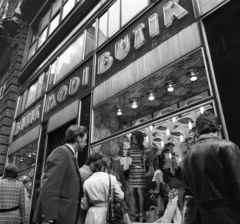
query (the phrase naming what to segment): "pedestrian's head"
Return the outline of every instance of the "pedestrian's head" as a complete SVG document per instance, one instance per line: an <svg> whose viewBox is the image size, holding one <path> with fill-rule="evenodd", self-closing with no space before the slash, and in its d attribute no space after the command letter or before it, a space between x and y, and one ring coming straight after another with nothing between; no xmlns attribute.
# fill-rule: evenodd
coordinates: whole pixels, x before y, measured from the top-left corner
<svg viewBox="0 0 240 224"><path fill-rule="evenodd" d="M67 130L65 134L66 142L66 143L71 144L75 144L77 149L77 151L82 151L85 147L87 144L87 135L88 131L86 127L82 126L75 125L71 125Z"/></svg>
<svg viewBox="0 0 240 224"><path fill-rule="evenodd" d="M106 169L107 171L108 167L107 162L103 159L101 159L97 161L94 163L93 170L93 172L105 172Z"/></svg>
<svg viewBox="0 0 240 224"><path fill-rule="evenodd" d="M93 168L93 167L96 161L97 161L103 158L104 157L100 154L98 153L94 153L90 155L89 156L86 162L87 167L88 165L92 170Z"/></svg>
<svg viewBox="0 0 240 224"><path fill-rule="evenodd" d="M144 147L143 143L144 141L144 136L142 132L140 131L135 131L131 136L131 143L134 144L138 144L138 145L142 150Z"/></svg>
<svg viewBox="0 0 240 224"><path fill-rule="evenodd" d="M10 164L6 166L4 171L3 178L3 179L6 178L17 178L18 174L18 172L17 168L14 164Z"/></svg>
<svg viewBox="0 0 240 224"><path fill-rule="evenodd" d="M218 133L220 130L220 126L218 118L215 115L208 111L206 111L198 117L196 121L196 131L198 136L204 134L214 133Z"/></svg>

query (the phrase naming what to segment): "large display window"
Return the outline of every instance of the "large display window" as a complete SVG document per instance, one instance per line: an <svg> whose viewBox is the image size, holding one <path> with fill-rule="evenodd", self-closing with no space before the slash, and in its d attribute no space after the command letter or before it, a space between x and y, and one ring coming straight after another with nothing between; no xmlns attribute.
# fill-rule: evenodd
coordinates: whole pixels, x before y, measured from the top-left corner
<svg viewBox="0 0 240 224"><path fill-rule="evenodd" d="M202 49L199 49L184 57L133 86L118 95L99 105L93 109L93 127L92 142L90 153L99 153L103 155L109 166L110 173L116 176L126 194L125 201L129 208L132 221L145 222L152 223L160 218L164 213L169 201L171 195L177 196L179 204L174 208L178 208L178 217L174 218L181 220L183 205L183 197L185 190L182 181L181 173L182 169L182 162L187 152L196 141L195 124L197 117L206 110L216 113L213 101ZM177 188L177 193L172 190Z"/></svg>
<svg viewBox="0 0 240 224"><path fill-rule="evenodd" d="M115 97L104 103L94 108L94 120L93 137L92 142L99 141L112 135L136 125L146 122L157 117L160 117L179 109L183 108L197 101L203 100L211 95L203 57L201 49L183 58L177 62L163 69Z"/></svg>

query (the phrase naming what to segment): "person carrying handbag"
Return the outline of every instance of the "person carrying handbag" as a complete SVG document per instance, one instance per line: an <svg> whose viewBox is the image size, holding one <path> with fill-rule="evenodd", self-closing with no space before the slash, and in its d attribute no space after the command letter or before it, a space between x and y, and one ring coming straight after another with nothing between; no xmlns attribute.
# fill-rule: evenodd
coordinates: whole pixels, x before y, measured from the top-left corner
<svg viewBox="0 0 240 224"><path fill-rule="evenodd" d="M105 172L106 168L107 168L107 164L105 160L102 159L97 161L94 165L93 170L93 175L88 179L84 182L83 189L83 198L81 204L81 208L87 212L86 218L85 220L85 224L108 224L107 218L109 197L109 191L113 192L112 198L114 198L115 202L121 202L124 198L124 194L119 185L115 176L112 175ZM112 182L109 186L110 180ZM110 185L111 187L109 190Z"/></svg>

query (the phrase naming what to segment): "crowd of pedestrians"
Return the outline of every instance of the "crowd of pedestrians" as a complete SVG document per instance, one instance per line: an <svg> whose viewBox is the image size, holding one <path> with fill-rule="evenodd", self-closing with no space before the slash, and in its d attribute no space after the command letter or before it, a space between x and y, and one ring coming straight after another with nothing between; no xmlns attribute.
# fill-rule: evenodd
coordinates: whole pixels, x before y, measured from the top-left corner
<svg viewBox="0 0 240 224"><path fill-rule="evenodd" d="M146 187L146 174L144 156L143 134L138 131L134 132L131 137L131 145L128 154L132 159L127 185L121 183L114 175L110 174L108 164L101 154L95 153L90 155L84 165L79 169L76 157L77 152L83 151L86 145L88 131L85 127L73 125L66 130L66 144L55 149L48 158L42 179L41 188L33 219L34 223L44 224L48 223L63 224L108 224L109 210L109 192L113 192L112 198L115 203L121 203L130 209L129 217L135 221L146 222L144 215L144 191ZM185 152L180 171L173 176L167 177L159 168L155 173L153 179L156 187L148 193L157 195L157 209L158 219L153 221L157 223L176 222L184 224L226 224L240 224L240 150L234 143L220 138L221 127L217 117L207 111L196 119L196 142ZM11 164L5 167L4 175L0 180L0 224L14 224L25 223L29 215L29 197L23 183L17 180L17 169L15 165ZM126 223L130 220L124 219L124 211L121 223ZM138 208L140 219L136 220ZM190 198L193 206L188 207ZM137 194L136 198L135 189Z"/></svg>

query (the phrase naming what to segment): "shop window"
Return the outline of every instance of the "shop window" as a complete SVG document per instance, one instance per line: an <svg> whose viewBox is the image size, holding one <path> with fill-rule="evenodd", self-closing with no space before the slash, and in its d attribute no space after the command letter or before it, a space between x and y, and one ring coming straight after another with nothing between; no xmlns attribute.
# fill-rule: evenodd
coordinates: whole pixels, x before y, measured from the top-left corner
<svg viewBox="0 0 240 224"><path fill-rule="evenodd" d="M92 52L93 52L95 44L95 39L96 27L96 23L92 24L86 31L86 36L85 51L85 56L86 56Z"/></svg>
<svg viewBox="0 0 240 224"><path fill-rule="evenodd" d="M48 10L44 15L42 18L40 29L40 30L44 30L42 29L45 28L48 23L50 15L50 9L48 9Z"/></svg>
<svg viewBox="0 0 240 224"><path fill-rule="evenodd" d="M82 34L73 44L69 46L65 52L59 57L58 62L56 78L56 82L62 78L63 77L77 65L83 60L83 43L84 37Z"/></svg>
<svg viewBox="0 0 240 224"><path fill-rule="evenodd" d="M133 0L122 0L122 18L122 25L124 25L131 20L134 16L141 11L147 6L148 6L148 0L138 0L137 3Z"/></svg>
<svg viewBox="0 0 240 224"><path fill-rule="evenodd" d="M35 101L36 97L37 87L37 82L33 84L29 89L27 97L26 104L25 108L26 108Z"/></svg>
<svg viewBox="0 0 240 224"><path fill-rule="evenodd" d="M59 14L51 21L49 31L49 35L51 35L51 34L57 27L59 23L60 15Z"/></svg>
<svg viewBox="0 0 240 224"><path fill-rule="evenodd" d="M35 53L36 51L36 42L30 47L28 57L29 60Z"/></svg>
<svg viewBox="0 0 240 224"><path fill-rule="evenodd" d="M133 131L127 132L112 140L97 144L91 147L90 154L95 153L100 153L107 161L110 173L115 176L118 181L122 184L125 195L129 196L125 198L125 202L132 205L130 209L138 210L138 206L134 208L134 206L138 205L145 209L146 214L145 218L147 223L152 223L160 218L164 213L168 203L168 194L170 190L174 188L178 190L178 207L181 211L183 207L183 201L184 187L181 174L182 168L182 162L187 153L190 148L196 141L195 125L197 117L204 111L209 111L214 113L213 107L211 103L206 103L205 105L180 113L174 115L170 118L160 120L146 126L141 127ZM132 139L132 134L138 132L137 135L143 138L143 146L138 147ZM157 208L162 199L163 205L160 209L161 214L151 215L151 208ZM129 188L142 188L142 192L136 191L129 191ZM141 193L144 200L138 200ZM158 200L158 195L162 195L161 200ZM136 203L133 203L132 198L135 198ZM161 179L157 174L161 172ZM160 188L160 181L162 186Z"/></svg>
<svg viewBox="0 0 240 224"><path fill-rule="evenodd" d="M19 172L30 168L35 166L36 159L37 147L38 140L35 140L35 141L31 143L23 148L14 153L13 155L9 156L9 162L12 163L17 166Z"/></svg>
<svg viewBox="0 0 240 224"><path fill-rule="evenodd" d="M174 111L185 107L202 100L209 96L209 87L203 57L201 51L197 51L197 52L186 57L180 61L172 65L149 77L142 82L136 84L121 94L102 104L94 109L94 133L93 142L101 140L128 128L148 121L154 118L163 116Z"/></svg>
<svg viewBox="0 0 240 224"><path fill-rule="evenodd" d="M50 71L48 85L48 89L49 89L54 85L55 81L56 73L56 69L57 61L54 61L50 66Z"/></svg>
<svg viewBox="0 0 240 224"><path fill-rule="evenodd" d="M29 89L26 89L20 99L19 113L23 112L25 108L26 101L28 90Z"/></svg>

